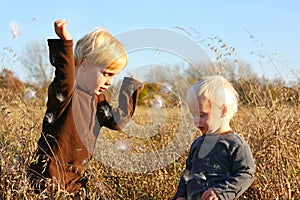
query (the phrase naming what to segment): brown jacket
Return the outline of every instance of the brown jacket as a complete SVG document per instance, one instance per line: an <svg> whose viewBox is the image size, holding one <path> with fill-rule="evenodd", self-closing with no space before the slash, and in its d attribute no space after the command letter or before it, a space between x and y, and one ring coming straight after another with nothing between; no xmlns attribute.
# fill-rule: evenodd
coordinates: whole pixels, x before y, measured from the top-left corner
<svg viewBox="0 0 300 200"><path fill-rule="evenodd" d="M134 112L138 97L142 84L131 78L125 77L120 90L119 99L119 104L117 108L111 107L103 94L97 95L93 94L89 94L75 85L75 70L73 52L73 41L65 41L57 39L49 39L48 41L50 56L50 62L55 68L55 77L48 89L48 94L47 109L44 117L41 136L38 141L38 147L33 157L33 161L30 165L28 171L29 180L36 189L44 189L43 180L46 178L55 178L68 192L74 192L85 185L84 177L84 173L92 156L94 150L94 146L101 127L105 126L111 129L119 130L128 123Z"/></svg>

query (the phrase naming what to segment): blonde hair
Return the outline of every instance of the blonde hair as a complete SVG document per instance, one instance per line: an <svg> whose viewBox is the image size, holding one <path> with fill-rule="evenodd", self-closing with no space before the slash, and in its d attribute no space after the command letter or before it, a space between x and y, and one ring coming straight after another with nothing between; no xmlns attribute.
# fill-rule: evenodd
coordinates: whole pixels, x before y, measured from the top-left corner
<svg viewBox="0 0 300 200"><path fill-rule="evenodd" d="M105 66L110 69L122 69L126 66L128 61L127 52L124 46L106 30L100 27L97 27L93 30L87 34L77 41L74 52L75 66L79 67L81 63L85 60L88 66Z"/></svg>
<svg viewBox="0 0 300 200"><path fill-rule="evenodd" d="M222 106L226 106L227 110L226 118L231 119L237 111L238 107L238 95L237 93L229 81L227 81L224 77L217 75L215 76L210 76L206 77L192 86L187 92L186 97L187 102L189 105L198 101L199 97L203 98L209 102L212 107L216 107L221 108Z"/></svg>

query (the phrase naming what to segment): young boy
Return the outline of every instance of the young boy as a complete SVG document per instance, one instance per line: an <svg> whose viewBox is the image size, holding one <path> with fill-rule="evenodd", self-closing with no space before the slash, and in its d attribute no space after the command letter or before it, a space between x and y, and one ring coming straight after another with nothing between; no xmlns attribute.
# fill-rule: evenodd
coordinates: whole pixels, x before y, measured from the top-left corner
<svg viewBox="0 0 300 200"><path fill-rule="evenodd" d="M55 77L48 89L48 94L47 109L44 117L41 136L38 141L38 147L33 157L33 161L30 165L28 171L28 177L30 182L39 193L45 188L46 178L51 178L53 182L57 183L71 193L85 187L87 180L83 175L93 154L95 143L101 127L105 126L111 129L118 130L124 127L133 115L137 101L139 92L143 84L129 77L125 77L119 95L119 104L117 108L112 108L107 101L103 92L107 90L112 83L112 79L127 65L127 53L123 45L104 29L97 28L80 39L76 44L73 56L73 41L71 36L66 29L67 23L65 20L57 20L54 24L56 33L60 39L49 39L48 41L50 56L50 62L55 68Z"/></svg>
<svg viewBox="0 0 300 200"><path fill-rule="evenodd" d="M186 168L183 173L180 180L177 191L173 199L182 200L186 199L193 200L215 200L219 199L223 200L236 199L251 185L254 179L254 175L255 167L251 151L248 145L244 139L231 129L230 124L230 120L237 111L237 93L229 82L221 76L209 76L198 82L189 89L187 93L187 102L191 113L194 119L195 126L201 131L203 135L196 139L191 146L189 154L186 163Z"/></svg>

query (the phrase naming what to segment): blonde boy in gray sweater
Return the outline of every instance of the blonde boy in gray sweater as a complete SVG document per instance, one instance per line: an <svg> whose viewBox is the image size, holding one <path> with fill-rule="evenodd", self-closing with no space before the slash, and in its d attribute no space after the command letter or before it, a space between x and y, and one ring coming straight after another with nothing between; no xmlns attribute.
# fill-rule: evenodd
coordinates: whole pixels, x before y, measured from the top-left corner
<svg viewBox="0 0 300 200"><path fill-rule="evenodd" d="M191 146L189 154L186 163L186 168L181 177L176 194L173 198L175 200L222 200L237 199L251 185L254 180L254 175L255 167L251 151L247 143L244 139L231 129L230 125L230 121L236 112L238 107L237 102L237 93L229 82L221 76L209 76L198 82L189 89L187 93L187 101L190 111L193 116L195 126L201 131L203 135L196 139Z"/></svg>

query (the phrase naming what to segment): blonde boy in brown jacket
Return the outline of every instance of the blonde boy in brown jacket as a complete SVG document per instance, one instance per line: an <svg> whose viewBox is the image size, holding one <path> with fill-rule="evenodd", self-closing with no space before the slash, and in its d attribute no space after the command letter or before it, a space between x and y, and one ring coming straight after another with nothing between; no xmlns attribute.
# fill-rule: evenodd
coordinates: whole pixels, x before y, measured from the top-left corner
<svg viewBox="0 0 300 200"><path fill-rule="evenodd" d="M76 44L73 56L73 40L66 28L67 24L66 20L57 20L54 24L56 34L61 39L48 39L51 64L55 67L55 77L48 89L48 94L47 109L44 117L41 136L38 141L38 147L33 156L33 160L28 169L28 177L30 182L38 192L45 189L45 183L47 178L51 178L55 183L59 184L69 192L76 192L80 188L84 188L87 180L84 176L84 173L92 156L94 150L94 146L101 127L105 126L111 129L119 130L127 124L134 113L140 89L143 84L129 77L125 77L119 95L119 106L116 108L111 107L107 101L103 92L107 90L112 83L112 79L123 70L127 63L127 52L121 43L105 30L100 28L95 29L81 38Z"/></svg>

